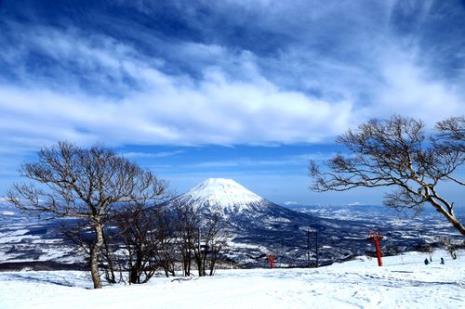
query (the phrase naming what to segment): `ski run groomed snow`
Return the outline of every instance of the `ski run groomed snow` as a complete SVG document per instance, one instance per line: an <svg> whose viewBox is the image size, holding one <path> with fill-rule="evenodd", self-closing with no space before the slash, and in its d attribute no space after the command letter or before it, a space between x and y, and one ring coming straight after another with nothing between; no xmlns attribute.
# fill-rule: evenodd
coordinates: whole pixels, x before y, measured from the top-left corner
<svg viewBox="0 0 465 309"><path fill-rule="evenodd" d="M377 268L375 259L361 257L353 261L333 265L316 269L260 269L238 270L218 270L215 277L193 278L189 280L168 278L155 278L148 284L137 286L127 286L121 285L107 286L100 290L92 290L88 273L69 271L28 271L0 273L0 308L7 309L32 308L36 309L69 308L138 308L287 308L465 308L465 252L461 251L457 260L452 260L446 251L436 251L432 256L432 262L428 265L424 265L425 258L431 258L428 253L413 252L398 256L384 258L385 267ZM445 260L445 265L439 264L442 256Z"/></svg>

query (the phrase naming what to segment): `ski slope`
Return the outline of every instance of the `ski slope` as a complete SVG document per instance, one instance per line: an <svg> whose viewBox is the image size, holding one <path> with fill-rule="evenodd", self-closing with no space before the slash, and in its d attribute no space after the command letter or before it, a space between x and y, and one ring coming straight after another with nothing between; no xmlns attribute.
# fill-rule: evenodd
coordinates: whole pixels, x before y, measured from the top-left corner
<svg viewBox="0 0 465 309"><path fill-rule="evenodd" d="M413 252L404 255L384 258L385 267L377 268L376 260L363 257L353 261L315 269L262 269L240 270L220 270L215 277L201 278L194 278L190 280L155 278L148 285L134 286L117 285L93 291L87 273L66 271L46 272L10 272L0 273L0 309L16 308L80 308L255 308L430 308L465 308L465 253L460 251L458 260L452 260L445 251L437 251L432 256L433 262L426 266L423 262L430 254ZM440 257L445 257L445 265L439 264Z"/></svg>

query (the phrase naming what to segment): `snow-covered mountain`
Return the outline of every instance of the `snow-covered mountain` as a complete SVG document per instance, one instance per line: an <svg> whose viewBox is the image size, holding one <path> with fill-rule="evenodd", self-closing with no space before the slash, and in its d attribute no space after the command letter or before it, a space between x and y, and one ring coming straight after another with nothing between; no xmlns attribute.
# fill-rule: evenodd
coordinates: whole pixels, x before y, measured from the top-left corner
<svg viewBox="0 0 465 309"><path fill-rule="evenodd" d="M237 228L243 229L267 228L276 228L278 224L294 222L294 223L301 222L303 217L307 218L311 217L278 205L260 196L246 188L232 179L218 178L209 178L195 186L192 189L176 198L177 201L183 204L189 205L203 213L216 213L221 215L229 223Z"/></svg>
<svg viewBox="0 0 465 309"><path fill-rule="evenodd" d="M185 195L195 199L200 199L206 202L217 203L224 207L228 207L236 205L243 205L262 202L263 198L243 186L232 179L220 178L209 178L195 186L188 192Z"/></svg>
<svg viewBox="0 0 465 309"><path fill-rule="evenodd" d="M268 207L270 203L263 198L231 179L219 178L209 178L195 186L185 194L181 195L178 199L185 203L192 205L193 207L218 212L227 216L234 215L245 212L260 211Z"/></svg>

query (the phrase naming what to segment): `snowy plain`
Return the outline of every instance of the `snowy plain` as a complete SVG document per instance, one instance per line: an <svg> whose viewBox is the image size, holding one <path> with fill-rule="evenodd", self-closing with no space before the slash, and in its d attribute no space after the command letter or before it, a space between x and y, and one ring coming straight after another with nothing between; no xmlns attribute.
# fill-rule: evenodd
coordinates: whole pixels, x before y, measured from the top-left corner
<svg viewBox="0 0 465 309"><path fill-rule="evenodd" d="M130 286L121 285L107 286L100 290L92 290L88 274L84 272L70 271L28 271L0 273L0 309L17 308L80 308L277 308L465 308L465 252L459 252L457 260L452 260L447 252L439 250L432 254L432 262L428 265L424 265L424 259L431 256L427 253L411 252L403 255L384 258L385 267L377 267L375 259L360 257L352 261L314 269L272 269L218 270L216 276L186 280L169 278L154 278L148 285ZM445 260L445 265L439 264L442 256Z"/></svg>

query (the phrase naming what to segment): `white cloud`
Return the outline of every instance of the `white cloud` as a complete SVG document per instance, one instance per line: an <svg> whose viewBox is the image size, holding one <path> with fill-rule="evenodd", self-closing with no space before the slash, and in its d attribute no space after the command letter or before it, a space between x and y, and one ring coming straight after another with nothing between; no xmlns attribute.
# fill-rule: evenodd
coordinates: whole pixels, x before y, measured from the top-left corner
<svg viewBox="0 0 465 309"><path fill-rule="evenodd" d="M5 44L0 58L14 73L16 81L0 80L0 111L4 116L0 125L0 148L36 147L63 139L84 143L104 142L111 145L130 144L168 144L187 145L210 144L280 144L325 141L371 117L386 117L393 113L402 113L432 121L454 114L462 113L464 87L439 78L419 49L419 43L414 40L409 45L398 39L390 24L397 1L357 4L352 1L333 2L325 6L316 1L299 1L292 5L282 3L270 5L269 1L220 3L203 2L217 18L228 18L227 26L237 26L247 17L256 20L247 30L276 37L278 49L269 54L247 49L243 45L214 39L216 29L203 29L212 32L211 43L163 39L149 32L140 32L140 36L148 43L159 46L155 55L140 50L136 45L96 32L90 33L74 27L54 28L37 25L32 27L10 23L7 28L15 39L14 44ZM32 52L54 61L48 67L37 73L26 61ZM423 6L420 21L426 20L430 6ZM186 12L186 18L196 17L194 6ZM192 26L200 31L203 25L197 19ZM184 71L180 68L172 69L179 63L190 68ZM361 14L367 4L372 14ZM152 7L144 5L142 9L151 11ZM257 47L267 43L258 40ZM229 12L244 13L224 15Z"/></svg>
<svg viewBox="0 0 465 309"><path fill-rule="evenodd" d="M154 152L123 152L122 155L128 158L150 158L148 159L155 158L163 158L175 156L184 153L184 151L182 150L174 150L174 151Z"/></svg>
<svg viewBox="0 0 465 309"><path fill-rule="evenodd" d="M303 171L307 168L309 160L323 161L327 160L335 155L335 153L328 153L314 152L314 153L294 155L275 156L273 159L262 159L243 157L235 159L223 159L204 161L196 163L180 164L177 165L186 168L212 169L223 168L235 168L266 167L282 167L301 166Z"/></svg>
<svg viewBox="0 0 465 309"><path fill-rule="evenodd" d="M460 115L464 114L464 101L456 85L437 78L426 70L428 69L418 64L416 56L408 52L401 50L389 50L389 57L385 58L380 69L380 73L383 78L383 82L377 90L376 97L376 106L370 106L370 110L366 113L384 115L392 112L422 119L431 123L447 117Z"/></svg>
<svg viewBox="0 0 465 309"><path fill-rule="evenodd" d="M282 203L287 206L298 205L299 203L295 201L286 201Z"/></svg>
<svg viewBox="0 0 465 309"><path fill-rule="evenodd" d="M246 76L243 80L234 79L219 67L206 67L200 80L194 80L184 76L167 75L144 58L138 58L131 47L118 44L107 38L82 38L73 31L63 32L44 28L35 34L31 48L36 48L66 65L70 63L77 66L82 74L89 74L95 80L111 75L116 81L114 89L119 92L120 97L111 95L111 87L106 94L95 94L75 86L68 74L63 77L63 85L43 86L46 82L27 75L21 76L25 83L18 85L0 84L0 109L3 114L11 115L0 126L9 142L29 140L41 144L61 139L71 140L83 143L103 141L113 144L135 143L156 144L229 144L315 141L339 133L347 126L352 106L350 102L330 102L310 97L302 92L285 90L267 80L250 60L240 63ZM136 82L135 90L124 91L118 88L128 76ZM52 31L51 38L46 34Z"/></svg>

